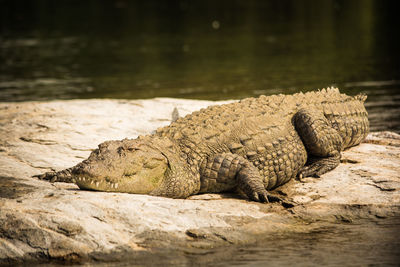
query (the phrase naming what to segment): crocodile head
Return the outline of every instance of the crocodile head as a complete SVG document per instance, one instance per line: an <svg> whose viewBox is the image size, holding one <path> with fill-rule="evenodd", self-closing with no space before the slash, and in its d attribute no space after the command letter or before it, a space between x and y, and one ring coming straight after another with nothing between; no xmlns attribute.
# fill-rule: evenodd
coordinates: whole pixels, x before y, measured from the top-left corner
<svg viewBox="0 0 400 267"><path fill-rule="evenodd" d="M126 139L119 141L108 141L100 144L98 148L92 152L88 159L80 163L74 168L72 173L78 186L82 189L122 192L144 194L150 193L159 186L162 181L168 166L168 161L165 155L155 146L150 145L148 141L137 139L133 140Z"/></svg>

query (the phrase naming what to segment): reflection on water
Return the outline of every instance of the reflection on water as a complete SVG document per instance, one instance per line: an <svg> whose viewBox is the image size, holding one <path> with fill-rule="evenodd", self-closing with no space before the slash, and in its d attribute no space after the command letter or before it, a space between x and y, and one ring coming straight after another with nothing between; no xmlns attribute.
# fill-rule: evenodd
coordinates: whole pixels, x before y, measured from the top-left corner
<svg viewBox="0 0 400 267"><path fill-rule="evenodd" d="M203 1L194 2L183 0L159 1L154 0L142 1L110 0L99 3L95 1L61 0L56 2L48 0L0 0L0 101L13 101L82 98L124 98L133 99L165 96L170 97L208 99L225 99L240 98L262 94L290 93L336 85L349 94L364 92L369 94L369 107L373 130L389 129L400 131L400 123L397 114L400 110L399 95L400 67L399 36L396 25L400 25L395 1L364 0L286 1Z"/></svg>

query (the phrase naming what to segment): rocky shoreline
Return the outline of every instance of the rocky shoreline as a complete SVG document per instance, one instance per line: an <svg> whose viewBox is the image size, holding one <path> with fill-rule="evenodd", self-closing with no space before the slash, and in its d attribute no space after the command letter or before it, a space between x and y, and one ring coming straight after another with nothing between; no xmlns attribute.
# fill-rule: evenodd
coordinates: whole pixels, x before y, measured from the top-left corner
<svg viewBox="0 0 400 267"><path fill-rule="evenodd" d="M365 142L344 152L341 166L317 179L307 178L305 182L292 181L275 191L296 204L293 208L286 208L277 203L265 204L250 202L233 194L209 194L193 196L186 200L178 200L140 195L83 191L73 184L61 183L52 184L31 177L46 171L63 169L74 165L87 157L92 149L105 140L132 138L152 132L157 128L170 123L174 109L182 116L193 111L219 102L158 98L149 100L76 100L41 102L0 103L0 264L12 264L24 262L104 262L134 259L139 262L150 254L161 259L179 257L254 243L299 233L309 233L332 225L373 224L391 221L393 234L398 235L400 224L400 135L389 132L371 133Z"/></svg>

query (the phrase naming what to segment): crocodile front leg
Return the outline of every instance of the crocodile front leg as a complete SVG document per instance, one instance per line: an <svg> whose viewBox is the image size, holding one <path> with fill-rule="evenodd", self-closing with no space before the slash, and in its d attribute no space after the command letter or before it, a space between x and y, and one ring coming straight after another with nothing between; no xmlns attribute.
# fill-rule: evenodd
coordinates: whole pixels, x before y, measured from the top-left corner
<svg viewBox="0 0 400 267"><path fill-rule="evenodd" d="M271 195L267 192L263 183L263 179L260 175L258 169L246 159L236 154L228 153L222 153L209 158L202 163L200 169L200 179L201 183L200 192L218 192L229 191L235 188L237 188L247 195L249 199L259 202L278 201L284 201L276 196Z"/></svg>
<svg viewBox="0 0 400 267"><path fill-rule="evenodd" d="M309 155L309 163L301 169L298 175L301 180L302 177L313 176L318 177L327 172L335 168L339 165L341 156L340 152L343 150L343 140L337 131L331 126L329 122L321 112L313 110L301 109L295 114L294 119L295 127L304 144Z"/></svg>
<svg viewBox="0 0 400 267"><path fill-rule="evenodd" d="M43 174L38 175L34 175L33 177L37 177L38 179L47 180L51 182L58 182L75 183L75 181L72 175L72 171L74 167L70 167L72 168L65 169L57 172L51 171L53 172L47 172Z"/></svg>

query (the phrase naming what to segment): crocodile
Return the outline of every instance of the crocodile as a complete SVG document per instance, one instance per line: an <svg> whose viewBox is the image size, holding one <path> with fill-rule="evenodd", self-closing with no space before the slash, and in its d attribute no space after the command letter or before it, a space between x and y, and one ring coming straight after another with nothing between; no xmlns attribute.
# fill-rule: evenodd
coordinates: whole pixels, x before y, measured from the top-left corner
<svg viewBox="0 0 400 267"><path fill-rule="evenodd" d="M336 87L315 91L285 95L260 96L256 98L246 98L237 102L221 105L213 105L177 119L168 126L157 129L154 133L133 139L114 140L102 143L92 152L88 158L75 166L58 172L48 172L37 177L53 181L75 182L80 189L113 192L123 192L175 198L186 198L195 194L235 191L245 195L249 200L261 202L276 201L281 200L269 191L295 178L313 176L318 177L340 165L341 151L358 144L365 138L369 131L368 115L364 105L367 95L349 96L341 93Z"/></svg>

